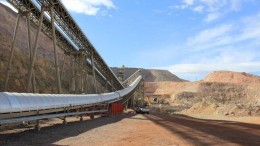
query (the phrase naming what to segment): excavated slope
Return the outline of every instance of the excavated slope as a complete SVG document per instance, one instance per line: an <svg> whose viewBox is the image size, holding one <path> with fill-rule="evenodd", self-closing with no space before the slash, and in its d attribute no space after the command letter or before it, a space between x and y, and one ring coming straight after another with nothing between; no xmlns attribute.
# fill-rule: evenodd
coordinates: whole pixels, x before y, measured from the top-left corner
<svg viewBox="0 0 260 146"><path fill-rule="evenodd" d="M35 65L36 85L37 92L42 93L57 93L56 81L55 76L54 54L53 43L51 39L41 32L40 34L36 59ZM22 18L18 30L16 42L15 46L15 50L13 59L9 82L9 86L7 91L12 92L25 92L28 78L29 56L28 41L26 19ZM9 58L13 35L17 18L17 14L8 7L0 3L0 91L3 91L6 74L8 59ZM70 64L70 61L67 56L64 67L65 72L62 78L62 89L63 93L68 93L69 84L71 80L71 76L69 68ZM57 47L57 49L59 60L59 65L61 66L63 62L64 52L61 48ZM32 46L34 43L37 26L31 25L31 30ZM88 86L90 94L94 91L92 86ZM87 83L91 85L91 82Z"/></svg>
<svg viewBox="0 0 260 146"><path fill-rule="evenodd" d="M241 84L246 83L260 83L260 77L255 75L243 72L239 72L223 71L216 71L212 73L205 77L204 81L209 82L215 82L232 83L237 83Z"/></svg>
<svg viewBox="0 0 260 146"><path fill-rule="evenodd" d="M144 79L145 82L161 82L166 81L179 82L183 82L186 81L182 79L173 74L167 70L163 70L149 69L143 69L142 71L142 75ZM125 68L125 79L126 79L130 76L139 69L137 68ZM116 67L111 67L112 71L118 76L118 73L120 69Z"/></svg>

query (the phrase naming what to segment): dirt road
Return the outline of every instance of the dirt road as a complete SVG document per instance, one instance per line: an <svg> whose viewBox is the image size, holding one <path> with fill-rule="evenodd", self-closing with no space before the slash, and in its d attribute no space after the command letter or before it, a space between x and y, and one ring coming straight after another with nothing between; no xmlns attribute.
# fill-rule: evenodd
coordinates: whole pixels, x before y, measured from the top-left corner
<svg viewBox="0 0 260 146"><path fill-rule="evenodd" d="M31 129L20 129L4 131L0 132L0 145L76 145L83 146L81 145L100 146L107 145L111 146L134 145L157 145L155 146L162 145L162 146L169 145L224 145L250 145L255 146L260 144L260 124L250 124L237 122L210 120L204 120L183 116L170 116L155 114L146 115L124 114L125 115L101 118L97 118L93 120L88 119L80 123L78 118L69 118L70 122L66 125L61 124L61 120L48 121L41 130L38 132Z"/></svg>

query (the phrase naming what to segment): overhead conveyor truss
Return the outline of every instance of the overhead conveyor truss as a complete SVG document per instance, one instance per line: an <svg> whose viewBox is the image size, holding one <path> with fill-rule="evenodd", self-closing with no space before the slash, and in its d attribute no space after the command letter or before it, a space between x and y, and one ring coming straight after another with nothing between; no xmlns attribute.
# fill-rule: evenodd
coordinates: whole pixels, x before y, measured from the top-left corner
<svg viewBox="0 0 260 146"><path fill-rule="evenodd" d="M38 120L63 116L67 116L88 114L108 112L109 103L118 102L123 102L129 98L140 84L142 80L142 76L135 76L136 80L126 87L127 82L124 87L93 46L59 0L6 0L19 11L18 16L26 14L28 22L38 27L37 37L40 31L46 34L49 38L53 40L55 48L57 44L65 53L77 58L77 55L73 54L85 53L85 61L86 71L93 76L93 79L98 81L111 91L110 93L96 94L42 94L20 93L0 92L0 124L19 122L23 121ZM34 45L32 61L34 60L36 52L37 45ZM30 63L30 74L33 67L33 63ZM50 23L49 13L51 13L51 21ZM37 8L41 6L41 11ZM46 9L50 9L50 11L46 11Z"/></svg>
<svg viewBox="0 0 260 146"><path fill-rule="evenodd" d="M109 67L98 53L90 42L73 19L65 8L60 1L46 1L37 1L40 5L42 4L47 5L51 2L53 2L54 6L54 12L55 23L60 27L57 29L55 29L57 44L60 47L66 52L77 51L81 49L85 50L88 55L89 56L93 55L94 62L95 66L95 70L98 70L99 74L105 78L105 82L109 82L109 84L113 86L114 89L118 90L123 89L123 86ZM29 17L31 21L36 26L38 26L40 18L41 12L31 0L6 0L11 4L20 12L24 13L29 12ZM49 18L44 15L42 23L42 30L48 37L52 39L52 35L51 33L52 27ZM59 31L62 30L63 32Z"/></svg>
<svg viewBox="0 0 260 146"><path fill-rule="evenodd" d="M107 76L105 76L115 87L118 90L123 88L122 84L120 82L113 72L108 66L101 56L99 54L94 47L80 28L71 16L65 7L61 2L60 0L36 0L42 5L48 3L53 2L54 5L55 17L57 23L61 28L71 39L79 48L82 48L86 50L91 53L92 51L95 62L95 65L100 72Z"/></svg>

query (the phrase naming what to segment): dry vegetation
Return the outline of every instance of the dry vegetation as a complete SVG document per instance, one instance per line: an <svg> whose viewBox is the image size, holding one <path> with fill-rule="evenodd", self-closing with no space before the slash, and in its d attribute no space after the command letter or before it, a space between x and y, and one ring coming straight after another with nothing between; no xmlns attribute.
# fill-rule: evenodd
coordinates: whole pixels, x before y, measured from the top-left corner
<svg viewBox="0 0 260 146"><path fill-rule="evenodd" d="M163 100L167 100L168 105L161 105L160 110L167 113L171 113L175 111L182 114L201 115L209 115L234 116L260 116L260 84L258 81L260 77L244 73L228 72L222 72L215 72L206 77L204 81L194 82L170 82L148 83L145 84L146 88L147 96L151 96L150 101L152 100L153 96L164 95L168 94L171 98L165 99ZM218 82L215 80L218 79Z"/></svg>
<svg viewBox="0 0 260 146"><path fill-rule="evenodd" d="M145 80L154 82L145 82L146 92L149 97L154 95L162 97L164 101L161 103L167 103L171 106L183 107L188 113L190 112L201 113L201 111L197 111L194 109L207 109L207 107L215 109L210 113L215 113L223 115L260 115L260 77L245 73L238 73L223 71L213 73L207 76L203 81L195 82L186 82L167 71L155 70L144 70L143 73ZM37 88L37 92L44 93L55 93L56 91L54 60L52 43L50 39L41 33L35 68ZM25 20L23 18L19 27L17 41L15 47L15 52L13 61L8 91L21 92L25 91L28 72L29 54L26 24ZM0 4L0 84L0 89L2 92L5 76L7 62L10 52L12 37L15 25L17 14L13 13L10 9ZM62 79L62 85L64 93L68 93L68 88L70 80L69 63L68 59L65 63L65 75ZM59 60L59 64L62 64L62 59L64 54L62 50L58 47ZM32 27L32 43L34 39L36 31L35 27ZM90 93L94 90L90 81L88 86ZM137 69L128 70L133 72ZM159 81L166 81L164 82L157 82ZM192 109L189 111L186 109Z"/></svg>
<svg viewBox="0 0 260 146"><path fill-rule="evenodd" d="M34 69L36 77L36 88L38 93L57 93L56 79L55 76L54 53L53 47L52 40L48 38L45 34L41 33L39 38L38 47L35 65ZM15 46L14 58L12 63L12 67L10 77L8 91L13 92L25 92L27 82L28 78L29 54L28 44L27 29L25 18L21 20L18 30L17 38ZM11 47L13 34L17 17L17 14L15 13L9 8L1 4L0 5L0 91L3 91L4 82L6 74L7 69L7 65ZM69 85L71 81L71 73L69 69L70 61L68 58L65 62L64 71L65 73L62 79L62 89L63 93L68 93ZM64 53L61 48L57 47L58 49L59 64L61 69L61 67L63 61ZM36 33L36 27L32 25L31 36L32 34L32 45L33 45ZM88 82L88 89L89 93L93 93L94 91L92 86L92 82ZM92 81L91 76L88 76L89 80ZM96 86L100 86L99 84Z"/></svg>

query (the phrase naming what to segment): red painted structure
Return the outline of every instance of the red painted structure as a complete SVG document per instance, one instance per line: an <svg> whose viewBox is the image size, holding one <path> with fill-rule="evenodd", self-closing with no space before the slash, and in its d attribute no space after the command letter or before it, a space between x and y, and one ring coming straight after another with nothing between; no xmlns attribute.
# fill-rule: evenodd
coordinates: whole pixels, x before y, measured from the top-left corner
<svg viewBox="0 0 260 146"><path fill-rule="evenodd" d="M111 104L110 115L117 115L123 113L124 108L123 104L119 103L113 103Z"/></svg>

